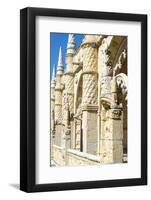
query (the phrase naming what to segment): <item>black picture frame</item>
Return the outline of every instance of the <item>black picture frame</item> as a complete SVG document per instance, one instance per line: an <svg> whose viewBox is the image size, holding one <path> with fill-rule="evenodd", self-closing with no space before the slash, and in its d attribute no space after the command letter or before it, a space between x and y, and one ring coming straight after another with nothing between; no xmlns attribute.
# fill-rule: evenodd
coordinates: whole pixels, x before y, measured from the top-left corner
<svg viewBox="0 0 151 200"><path fill-rule="evenodd" d="M41 8L35 8L29 7L20 10L20 190L27 192L42 192L46 191L69 190L81 189L100 188L115 187L143 185L147 185L147 15L139 14L135 14L100 12L96 12L92 11L55 9ZM35 110L36 112L35 103L36 99L35 90L35 80L36 78L35 73L36 69L35 60L35 20L37 16L45 16L64 17L73 18L96 19L124 21L137 22L141 23L141 88L141 178L136 178L128 179L89 181L79 182L61 183L39 184L35 184L35 170L36 172L35 156L36 152L35 147L36 128L35 130Z"/></svg>

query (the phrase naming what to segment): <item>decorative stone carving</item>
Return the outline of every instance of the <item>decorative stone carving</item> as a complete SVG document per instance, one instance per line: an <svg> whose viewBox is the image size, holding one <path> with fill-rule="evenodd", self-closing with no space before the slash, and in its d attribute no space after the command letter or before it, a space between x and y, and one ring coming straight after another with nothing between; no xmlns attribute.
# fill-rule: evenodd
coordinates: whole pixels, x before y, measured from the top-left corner
<svg viewBox="0 0 151 200"><path fill-rule="evenodd" d="M123 73L121 73L117 75L116 75L115 79L116 77L117 87L121 90L124 100L128 101L127 100L128 86L128 84L127 75Z"/></svg>
<svg viewBox="0 0 151 200"><path fill-rule="evenodd" d="M101 92L100 90L101 97L103 97L107 96L108 97L109 96L110 98L111 87L111 83L110 85L112 78L113 77L107 76L106 77L102 77L101 81L99 82L101 82L100 85L101 83L100 88Z"/></svg>
<svg viewBox="0 0 151 200"><path fill-rule="evenodd" d="M76 51L75 44L74 34L69 34L67 48L67 55L70 55L68 54L74 55Z"/></svg>
<svg viewBox="0 0 151 200"><path fill-rule="evenodd" d="M65 132L64 139L68 142L71 138L71 129L72 128L68 127Z"/></svg>
<svg viewBox="0 0 151 200"><path fill-rule="evenodd" d="M97 104L97 87L98 89L97 82L97 75L88 74L84 74L83 77L83 96L82 103L85 104Z"/></svg>
<svg viewBox="0 0 151 200"><path fill-rule="evenodd" d="M97 51L96 47L91 45L92 40L92 36L89 44L89 40L85 40L86 44L86 46L83 44L84 45L83 54L84 55L83 60L83 96L82 103L85 104L97 104L97 90L98 86L97 79Z"/></svg>
<svg viewBox="0 0 151 200"><path fill-rule="evenodd" d="M124 152L124 163L127 151L127 139L122 137L127 137L127 95L128 91L127 78L123 67L127 67L125 63L127 57L126 46L126 42L124 46L120 45L123 40L122 36L112 36L90 35L86 35L78 50L75 46L74 35L70 34L68 39L66 59L66 68L63 72L62 56L61 49L59 55L58 67L56 77L51 80L51 124L54 124L51 128L51 133L53 141L51 149L53 153L53 160L59 165L95 164L108 163L119 163L123 162L123 150ZM57 139L61 137L61 141ZM75 152L73 153L73 148Z"/></svg>
<svg viewBox="0 0 151 200"><path fill-rule="evenodd" d="M121 109L110 109L109 113L109 117L113 119L121 119L121 115L122 113Z"/></svg>
<svg viewBox="0 0 151 200"><path fill-rule="evenodd" d="M112 66L111 57L111 53L109 49L106 49L104 52L104 59L105 63L104 61L106 70L106 75L111 76L113 71Z"/></svg>
<svg viewBox="0 0 151 200"><path fill-rule="evenodd" d="M123 65L123 64L127 57L127 52L125 48L120 55L117 63L115 67L114 66L113 75L115 76L121 69Z"/></svg>

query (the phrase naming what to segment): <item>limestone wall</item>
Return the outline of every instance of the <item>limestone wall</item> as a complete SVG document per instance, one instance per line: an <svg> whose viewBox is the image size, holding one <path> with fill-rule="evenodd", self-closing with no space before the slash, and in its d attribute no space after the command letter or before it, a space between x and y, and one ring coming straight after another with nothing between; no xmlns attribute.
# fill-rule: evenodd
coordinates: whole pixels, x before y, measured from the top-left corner
<svg viewBox="0 0 151 200"><path fill-rule="evenodd" d="M70 149L70 150L67 151L67 162L70 167L70 165L72 166L77 165L75 166L80 165L98 165L100 161L100 159L96 156L89 154Z"/></svg>
<svg viewBox="0 0 151 200"><path fill-rule="evenodd" d="M56 145L53 145L53 161L56 165L63 166L65 165L70 166L87 165L96 165L100 163L100 158L96 156L86 153L80 152L76 150L74 150L68 149L67 151L63 150L65 149Z"/></svg>
<svg viewBox="0 0 151 200"><path fill-rule="evenodd" d="M61 165L59 166L65 165L65 162L63 154L63 148L59 146L55 145L53 145L53 160L56 165Z"/></svg>

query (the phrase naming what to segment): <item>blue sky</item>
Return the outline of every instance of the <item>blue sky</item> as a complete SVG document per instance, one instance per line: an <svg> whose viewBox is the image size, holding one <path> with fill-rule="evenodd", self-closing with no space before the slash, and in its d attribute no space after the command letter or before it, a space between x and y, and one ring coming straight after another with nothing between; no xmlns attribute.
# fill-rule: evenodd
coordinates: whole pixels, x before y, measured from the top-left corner
<svg viewBox="0 0 151 200"><path fill-rule="evenodd" d="M50 78L51 80L52 73L52 69L54 64L55 64L57 68L57 64L58 62L59 50L60 46L62 47L62 51L63 59L64 68L66 68L65 60L66 50L68 38L68 33L50 33ZM84 35L82 34L74 34L75 37L76 47L79 47L81 43L82 39L83 41Z"/></svg>

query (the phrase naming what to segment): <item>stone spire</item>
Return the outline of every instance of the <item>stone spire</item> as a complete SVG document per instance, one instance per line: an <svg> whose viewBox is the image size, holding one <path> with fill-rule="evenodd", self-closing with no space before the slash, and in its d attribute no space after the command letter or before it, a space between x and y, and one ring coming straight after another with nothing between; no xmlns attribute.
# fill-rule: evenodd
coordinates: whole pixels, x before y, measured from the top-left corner
<svg viewBox="0 0 151 200"><path fill-rule="evenodd" d="M74 34L69 34L67 48L67 56L69 54L74 55L76 51L76 47L75 42Z"/></svg>
<svg viewBox="0 0 151 200"><path fill-rule="evenodd" d="M57 71L57 75L62 75L63 73L63 63L62 54L62 50L61 45L59 51L58 64Z"/></svg>
<svg viewBox="0 0 151 200"><path fill-rule="evenodd" d="M53 67L52 71L53 69L52 73L51 82L51 87L55 87L55 71L56 67L54 63Z"/></svg>

